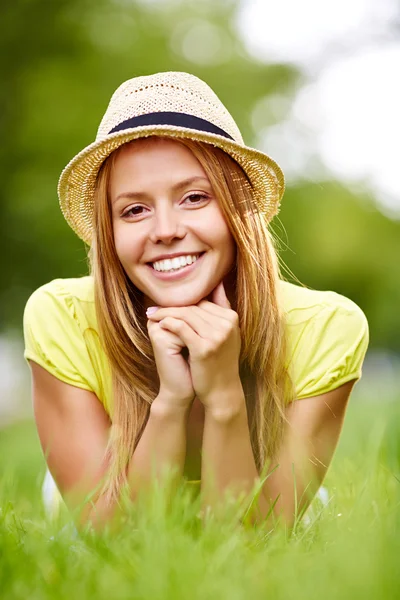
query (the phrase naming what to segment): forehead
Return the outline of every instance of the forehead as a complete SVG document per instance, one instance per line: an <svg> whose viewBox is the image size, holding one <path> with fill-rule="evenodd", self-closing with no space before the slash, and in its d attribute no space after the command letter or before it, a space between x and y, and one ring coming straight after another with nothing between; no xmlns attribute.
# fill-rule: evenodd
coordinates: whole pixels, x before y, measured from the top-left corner
<svg viewBox="0 0 400 600"><path fill-rule="evenodd" d="M211 185L203 168L190 149L183 144L171 139L155 138L137 140L124 145L118 152L114 159L110 176L110 186L111 196L114 197L122 192L141 192L155 190L159 187L166 187L176 188L180 184L194 178L202 179L202 184Z"/></svg>
<svg viewBox="0 0 400 600"><path fill-rule="evenodd" d="M142 179L150 174L153 178L161 173L165 176L169 174L179 177L181 175L187 176L189 171L194 175L206 175L200 163L188 147L178 141L168 139L151 137L133 141L123 145L122 147L118 149L113 157L111 173L111 179L114 180L122 178L133 177L136 179Z"/></svg>

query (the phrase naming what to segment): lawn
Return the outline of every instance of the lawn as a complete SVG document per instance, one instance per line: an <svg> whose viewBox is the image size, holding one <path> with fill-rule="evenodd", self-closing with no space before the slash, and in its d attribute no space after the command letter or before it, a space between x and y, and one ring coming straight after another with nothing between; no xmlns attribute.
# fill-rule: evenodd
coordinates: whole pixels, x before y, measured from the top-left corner
<svg viewBox="0 0 400 600"><path fill-rule="evenodd" d="M228 510L226 516L203 523L198 516L198 502L189 489L180 492L171 508L167 509L162 490L156 490L145 502L130 512L120 529L96 534L89 532L76 535L64 515L57 524L46 519L41 503L40 488L45 469L34 426L31 422L19 423L0 431L0 594L2 600L25 599L152 599L230 599L320 599L400 599L400 401L381 398L372 405L357 398L350 405L341 441L325 482L330 498L326 508L315 500L308 525L301 521L292 533L239 526Z"/></svg>

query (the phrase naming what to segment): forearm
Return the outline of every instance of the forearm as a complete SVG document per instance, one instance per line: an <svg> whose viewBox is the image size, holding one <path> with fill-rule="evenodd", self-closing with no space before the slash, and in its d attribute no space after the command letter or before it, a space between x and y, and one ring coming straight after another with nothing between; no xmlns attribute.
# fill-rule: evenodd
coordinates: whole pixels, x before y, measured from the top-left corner
<svg viewBox="0 0 400 600"><path fill-rule="evenodd" d="M223 417L216 415L212 411L206 412L203 442L202 487L204 507L215 507L223 497L228 487L237 498L244 494L248 497L254 486L260 479L252 451L245 404L240 409L233 411L230 415ZM305 440L299 440L295 446L286 439L277 460L271 462L270 469L271 473L264 483L253 505L251 518L253 522L261 522L270 515L270 518L282 518L284 523L291 526L299 512L309 504L322 479L322 475L316 476L317 466L311 464L309 458L311 451L310 447L305 445Z"/></svg>
<svg viewBox="0 0 400 600"><path fill-rule="evenodd" d="M165 471L172 468L175 474L174 481L178 481L182 476L185 464L187 435L186 430L189 408L186 410L169 407L158 396L152 404L148 421L129 465L128 472L128 481L130 486L132 499L135 499L138 490L150 484L155 479L162 478Z"/></svg>
<svg viewBox="0 0 400 600"><path fill-rule="evenodd" d="M202 497L204 508L215 507L224 496L225 492L229 489L235 497L246 496L253 490L255 484L259 477L253 454L250 437L245 400L242 389L237 389L229 395L229 398L221 398L221 405L230 405L233 409L225 411L206 410L205 415L202 455ZM258 503L259 510L266 515L268 507L264 498L261 494Z"/></svg>
<svg viewBox="0 0 400 600"><path fill-rule="evenodd" d="M316 448L311 439L296 439L286 434L276 459L270 462L270 474L263 486L263 494L270 506L274 506L273 513L275 518L282 519L283 523L291 527L298 517L303 513L310 503L322 481L327 467L316 458Z"/></svg>
<svg viewBox="0 0 400 600"><path fill-rule="evenodd" d="M287 410L288 420L284 429L282 441L274 459L270 461L267 472L263 477L268 476L264 483L253 514L256 521L266 520L273 506L273 518L279 518L285 525L292 526L294 522L308 506L322 482L330 463L341 432L345 410L352 386L353 381L323 395L292 403ZM206 504L213 506L222 495L225 489L233 485L240 491L249 492L258 475L251 448L249 430L243 409L234 411L224 419L219 418L210 411L206 411L203 447L203 462L204 475L214 475L216 485L214 493L204 488ZM244 406L237 392L224 399L225 405Z"/></svg>
<svg viewBox="0 0 400 600"><path fill-rule="evenodd" d="M185 410L169 407L167 403L158 396L154 401L150 409L150 415L143 432L127 468L127 477L130 497L134 502L139 492L150 486L156 479L161 479L166 470L173 469L174 477L169 480L172 486L180 479L183 473L186 455L186 430L189 408ZM104 497L100 496L81 513L80 521L84 523L89 519L95 527L101 526L115 514L117 507L116 501L111 505L106 502Z"/></svg>

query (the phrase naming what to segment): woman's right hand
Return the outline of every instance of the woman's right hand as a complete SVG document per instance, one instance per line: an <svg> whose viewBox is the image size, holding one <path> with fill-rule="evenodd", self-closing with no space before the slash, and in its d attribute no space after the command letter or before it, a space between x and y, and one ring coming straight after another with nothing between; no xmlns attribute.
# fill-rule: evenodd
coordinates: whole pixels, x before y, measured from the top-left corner
<svg viewBox="0 0 400 600"><path fill-rule="evenodd" d="M182 354L182 351L185 345L177 335L160 327L160 323L148 320L147 327L154 354L158 374L160 382L159 398L163 403L166 398L166 404L171 408L175 407L181 409L190 407L195 396L189 365Z"/></svg>

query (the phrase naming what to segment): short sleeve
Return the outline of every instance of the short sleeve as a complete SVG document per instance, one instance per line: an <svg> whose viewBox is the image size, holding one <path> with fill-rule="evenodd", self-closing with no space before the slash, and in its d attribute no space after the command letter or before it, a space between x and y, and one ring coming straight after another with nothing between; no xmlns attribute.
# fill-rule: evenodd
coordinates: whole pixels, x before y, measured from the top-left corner
<svg viewBox="0 0 400 600"><path fill-rule="evenodd" d="M25 346L24 357L37 363L59 379L71 385L85 389L93 390L93 370L83 334L75 312L73 298L60 294L55 293L54 287L43 286L35 291L28 300L24 313L24 334Z"/></svg>
<svg viewBox="0 0 400 600"><path fill-rule="evenodd" d="M367 320L362 310L352 301L345 299L346 303L335 306L326 306L307 323L296 349L293 364L296 393L296 398L301 399L326 393L351 380L358 380L362 373L362 366L369 342L369 330Z"/></svg>

